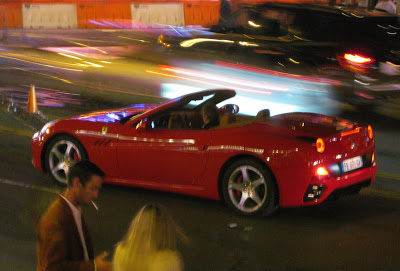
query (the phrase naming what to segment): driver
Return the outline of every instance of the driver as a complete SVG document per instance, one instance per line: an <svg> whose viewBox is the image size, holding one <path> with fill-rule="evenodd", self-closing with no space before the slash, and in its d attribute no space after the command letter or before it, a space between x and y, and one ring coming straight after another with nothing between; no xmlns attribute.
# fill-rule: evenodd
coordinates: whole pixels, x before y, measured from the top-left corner
<svg viewBox="0 0 400 271"><path fill-rule="evenodd" d="M216 105L210 102L205 104L204 104L201 110L202 120L203 120L203 124L202 128L205 129L209 129L219 125L219 113L218 109Z"/></svg>

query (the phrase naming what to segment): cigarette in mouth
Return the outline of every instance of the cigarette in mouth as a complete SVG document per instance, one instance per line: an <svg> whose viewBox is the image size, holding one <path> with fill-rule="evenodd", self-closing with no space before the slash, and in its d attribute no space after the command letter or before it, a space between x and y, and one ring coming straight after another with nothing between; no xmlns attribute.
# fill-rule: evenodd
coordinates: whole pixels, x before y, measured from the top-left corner
<svg viewBox="0 0 400 271"><path fill-rule="evenodd" d="M98 211L99 209L95 202L92 200L91 202L95 209Z"/></svg>

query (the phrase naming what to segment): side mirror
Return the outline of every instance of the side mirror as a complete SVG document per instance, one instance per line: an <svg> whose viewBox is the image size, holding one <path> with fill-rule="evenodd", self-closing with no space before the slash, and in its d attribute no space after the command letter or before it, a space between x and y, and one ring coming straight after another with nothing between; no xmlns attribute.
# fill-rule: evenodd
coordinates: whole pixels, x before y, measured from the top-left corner
<svg viewBox="0 0 400 271"><path fill-rule="evenodd" d="M136 129L139 133L140 132L147 130L147 118L143 119L136 125Z"/></svg>
<svg viewBox="0 0 400 271"><path fill-rule="evenodd" d="M239 108L238 105L234 104L227 104L223 106L219 109L219 110L221 114L229 113L233 114L237 114L239 112Z"/></svg>

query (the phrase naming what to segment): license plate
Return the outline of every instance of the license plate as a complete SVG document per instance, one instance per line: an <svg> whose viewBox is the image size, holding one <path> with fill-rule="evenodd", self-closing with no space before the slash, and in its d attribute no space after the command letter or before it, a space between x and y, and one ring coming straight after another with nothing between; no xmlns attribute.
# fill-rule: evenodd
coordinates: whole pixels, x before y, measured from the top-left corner
<svg viewBox="0 0 400 271"><path fill-rule="evenodd" d="M389 75L400 75L400 65L396 65L390 62L381 62L379 65L379 71L384 74Z"/></svg>
<svg viewBox="0 0 400 271"><path fill-rule="evenodd" d="M362 167L362 161L361 156L356 157L352 158L343 161L342 164L343 171L346 172L354 170Z"/></svg>

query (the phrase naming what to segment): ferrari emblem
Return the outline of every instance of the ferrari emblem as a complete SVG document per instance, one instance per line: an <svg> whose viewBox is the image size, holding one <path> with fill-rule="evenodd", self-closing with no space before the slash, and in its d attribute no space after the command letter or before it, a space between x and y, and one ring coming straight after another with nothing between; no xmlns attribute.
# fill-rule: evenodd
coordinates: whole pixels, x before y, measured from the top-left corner
<svg viewBox="0 0 400 271"><path fill-rule="evenodd" d="M108 128L109 127L105 126L103 127L102 128L102 133L104 136L107 132Z"/></svg>

